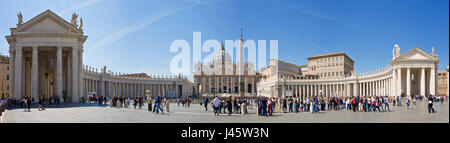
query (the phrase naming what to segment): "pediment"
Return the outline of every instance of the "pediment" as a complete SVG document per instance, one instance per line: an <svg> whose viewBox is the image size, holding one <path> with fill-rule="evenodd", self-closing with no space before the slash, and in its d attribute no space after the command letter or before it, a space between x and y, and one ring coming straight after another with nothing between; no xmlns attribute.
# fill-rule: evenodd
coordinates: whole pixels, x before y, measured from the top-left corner
<svg viewBox="0 0 450 143"><path fill-rule="evenodd" d="M32 25L28 28L23 30L23 32L38 33L62 33L69 32L69 29L65 28L65 27L49 18L46 18L41 21L33 25Z"/></svg>
<svg viewBox="0 0 450 143"><path fill-rule="evenodd" d="M435 57L430 54L429 54L418 48L415 48L401 55L394 60L398 61L439 61Z"/></svg>
<svg viewBox="0 0 450 143"><path fill-rule="evenodd" d="M74 26L60 17L56 15L56 14L49 10L47 10L25 23L19 26L15 31L16 32L37 33L69 33L67 32L75 33L79 33L81 34L80 30L79 30Z"/></svg>

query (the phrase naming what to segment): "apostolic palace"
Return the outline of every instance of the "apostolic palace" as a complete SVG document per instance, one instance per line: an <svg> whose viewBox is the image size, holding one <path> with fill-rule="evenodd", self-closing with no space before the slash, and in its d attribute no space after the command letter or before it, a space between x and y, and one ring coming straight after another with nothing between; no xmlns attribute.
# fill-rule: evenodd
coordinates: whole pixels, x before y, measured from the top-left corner
<svg viewBox="0 0 450 143"><path fill-rule="evenodd" d="M402 53L398 44L393 46L392 60L387 66L368 73L354 74L354 61L344 53L331 53L309 57L307 65L298 65L274 59L270 60L269 66L258 70L255 75L213 75L207 76L201 74L194 76L194 83L182 75L169 77L151 76L144 73L126 74L111 71L104 67L99 70L83 64L84 43L88 37L83 34L83 21L74 13L70 22L63 19L51 11L47 10L26 22L22 22L22 14L18 13L18 22L15 28L10 29L11 33L5 37L9 44L9 74L9 89L8 98L34 97L36 99L41 96L47 97L58 96L66 102L79 102L82 97L94 94L102 96L125 96L130 97L159 95L164 97L173 98L199 96L218 93L223 94L235 94L241 96L292 97L325 96L358 96L375 95L379 96L418 95L437 95L438 84L437 69L439 60L437 55L434 51L430 54L418 48ZM216 55L214 64L223 64L229 55L223 48ZM194 66L214 66L212 65L198 63ZM244 67L253 67L253 63L246 63Z"/></svg>

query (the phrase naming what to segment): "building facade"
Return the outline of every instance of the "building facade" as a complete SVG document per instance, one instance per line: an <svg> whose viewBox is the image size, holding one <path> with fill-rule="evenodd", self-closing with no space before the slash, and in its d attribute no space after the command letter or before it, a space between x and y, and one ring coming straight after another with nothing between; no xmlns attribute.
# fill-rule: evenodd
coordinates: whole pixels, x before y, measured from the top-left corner
<svg viewBox="0 0 450 143"><path fill-rule="evenodd" d="M226 52L223 43L220 50L220 51L216 53L212 64L207 63L203 63L197 62L194 66L194 76L195 94L199 96L208 96L212 97L217 95L223 97L223 96L244 97L255 97L257 93L257 84L261 77L259 73L254 69L254 64L250 62L245 63L243 61L243 56L240 57L240 60L237 64L232 62L231 56ZM243 52L243 38L241 37L241 41L240 48L242 54ZM212 69L208 73L204 70L206 66L208 69ZM238 73L241 71L238 69L243 67L242 73ZM242 67L238 67L241 65L238 63L244 63Z"/></svg>
<svg viewBox="0 0 450 143"><path fill-rule="evenodd" d="M9 92L9 74L9 58L8 56L0 55L0 94L0 98L8 98L10 93Z"/></svg>
<svg viewBox="0 0 450 143"><path fill-rule="evenodd" d="M331 54L326 54L314 56L308 58L308 69L309 69L308 73L312 75L318 76L320 78L343 78L347 76L351 76L354 70L354 61L344 53L329 53Z"/></svg>
<svg viewBox="0 0 450 143"><path fill-rule="evenodd" d="M331 97L329 96L339 97L362 96L398 96L402 95L407 96L419 95L424 96L432 94L433 95L437 95L437 66L439 62L433 48L433 51L431 55L418 48L415 48L403 54L400 53L400 47L396 44L393 49L393 57L389 66L375 70L374 72L369 72L357 75L353 72L348 76L333 78L303 79L297 76L275 75L261 80L261 81L258 85L258 93L263 96L270 97L284 97L288 96L301 97L322 96Z"/></svg>
<svg viewBox="0 0 450 143"><path fill-rule="evenodd" d="M155 90L152 95L169 95L167 89L172 91L174 97L186 97L192 95L192 83L182 77L162 78L135 77L131 75L127 76L112 73L104 71L97 72L88 67L83 65L83 53L84 43L87 39L87 36L83 35L83 22L81 18L78 24L78 15L74 13L70 22L66 21L51 11L47 10L24 23L21 12L18 16L17 28L11 28L11 34L5 37L9 44L10 59L9 63L10 67L10 72L15 74L9 75L10 98L19 99L23 97L32 97L36 99L41 96L47 98L57 96L65 102L79 102L80 98L90 92L95 92L99 95L110 96L131 96L143 95L142 90ZM163 90L163 93L158 92Z"/></svg>
<svg viewBox="0 0 450 143"><path fill-rule="evenodd" d="M449 94L449 87L448 89L449 81L449 68L447 67L448 68L444 71L442 71L438 72L438 95L443 96L448 96Z"/></svg>

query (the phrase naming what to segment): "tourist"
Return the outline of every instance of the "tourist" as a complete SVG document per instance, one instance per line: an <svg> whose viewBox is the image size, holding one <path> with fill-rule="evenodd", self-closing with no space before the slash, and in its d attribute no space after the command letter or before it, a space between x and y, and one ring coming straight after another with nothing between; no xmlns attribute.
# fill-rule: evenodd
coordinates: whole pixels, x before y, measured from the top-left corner
<svg viewBox="0 0 450 143"><path fill-rule="evenodd" d="M429 113L435 113L436 112L433 107L433 103L434 101L432 96L430 93L428 100L428 109Z"/></svg>
<svg viewBox="0 0 450 143"><path fill-rule="evenodd" d="M376 101L374 97L372 95L371 102L371 108L372 106L371 110L374 112L376 112L375 108L376 106Z"/></svg>
<svg viewBox="0 0 450 143"><path fill-rule="evenodd" d="M222 100L221 104L223 108L223 112L225 115L227 107L227 103L225 99L222 99Z"/></svg>
<svg viewBox="0 0 450 143"><path fill-rule="evenodd" d="M410 99L408 97L404 100L406 100L405 103L407 105L406 108L408 111L410 103Z"/></svg>
<svg viewBox="0 0 450 143"><path fill-rule="evenodd" d="M309 98L306 98L306 103L305 112L308 112L310 109L310 102Z"/></svg>
<svg viewBox="0 0 450 143"><path fill-rule="evenodd" d="M283 98L282 102L283 108L283 112L286 113L287 107L287 102L285 98Z"/></svg>
<svg viewBox="0 0 450 143"><path fill-rule="evenodd" d="M153 111L152 108L152 97L149 97L148 102L148 111Z"/></svg>
<svg viewBox="0 0 450 143"><path fill-rule="evenodd" d="M43 100L42 102L42 97L39 97L38 102L38 110L41 111L42 111L42 106Z"/></svg>
<svg viewBox="0 0 450 143"><path fill-rule="evenodd" d="M298 105L299 101L298 103L298 98L294 98L294 109L295 113L298 113Z"/></svg>
<svg viewBox="0 0 450 143"><path fill-rule="evenodd" d="M207 111L207 107L209 100L207 97L205 97L204 102L205 111Z"/></svg>
<svg viewBox="0 0 450 143"><path fill-rule="evenodd" d="M273 110L273 102L271 98L269 98L268 102L269 116L272 116Z"/></svg>
<svg viewBox="0 0 450 143"><path fill-rule="evenodd" d="M138 102L136 98L133 98L133 103L134 109L136 109Z"/></svg>
<svg viewBox="0 0 450 143"><path fill-rule="evenodd" d="M219 108L220 100L216 95L215 98L212 103L213 105L214 111L214 115L219 115L219 110L218 112Z"/></svg>
<svg viewBox="0 0 450 143"><path fill-rule="evenodd" d="M139 110L143 109L142 108L143 104L143 98L141 97L138 98ZM164 99L165 99L165 98L164 97ZM164 104L165 104L165 103L164 102Z"/></svg>
<svg viewBox="0 0 450 143"><path fill-rule="evenodd" d="M219 99L219 104L218 102L219 109L218 109L220 114L222 114L223 103L222 105L223 101L223 99Z"/></svg>
<svg viewBox="0 0 450 143"><path fill-rule="evenodd" d="M383 112L380 110L380 106L381 104L379 98L380 97L376 97L375 107L379 112Z"/></svg>
<svg viewBox="0 0 450 143"><path fill-rule="evenodd" d="M303 98L304 97L300 98L300 112L302 112L304 107L305 101Z"/></svg>
<svg viewBox="0 0 450 143"><path fill-rule="evenodd" d="M263 97L261 102L262 108L262 115L267 117L268 116L267 111L267 106L268 100L264 97Z"/></svg>
<svg viewBox="0 0 450 143"><path fill-rule="evenodd" d="M164 114L164 112L162 108L161 109L161 104L162 100L160 96L159 95L155 98L156 110L156 114L160 113L159 112L160 109L161 111L161 113Z"/></svg>
<svg viewBox="0 0 450 143"><path fill-rule="evenodd" d="M293 112L293 102L292 97L289 97L288 101L289 103L289 112Z"/></svg>
<svg viewBox="0 0 450 143"><path fill-rule="evenodd" d="M385 95L384 102L385 106L384 107L384 112L388 111L389 113L390 111L389 106L389 102L390 102L388 97L386 96ZM386 109L387 107L387 111Z"/></svg>
<svg viewBox="0 0 450 143"><path fill-rule="evenodd" d="M226 103L228 111L228 115L231 116L232 114L232 104L231 99L232 101L232 96L229 96L228 101Z"/></svg>
<svg viewBox="0 0 450 143"><path fill-rule="evenodd" d="M364 98L360 98L358 106L359 111L358 109L359 112L363 112Z"/></svg>
<svg viewBox="0 0 450 143"><path fill-rule="evenodd" d="M27 97L25 100L27 109L28 109L28 112L31 112L30 109L32 105L31 99Z"/></svg>

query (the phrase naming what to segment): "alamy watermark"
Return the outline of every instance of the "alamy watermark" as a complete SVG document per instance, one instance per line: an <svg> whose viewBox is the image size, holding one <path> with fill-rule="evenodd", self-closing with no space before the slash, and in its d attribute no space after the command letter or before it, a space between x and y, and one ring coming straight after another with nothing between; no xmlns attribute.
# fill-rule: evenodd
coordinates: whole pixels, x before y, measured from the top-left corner
<svg viewBox="0 0 450 143"><path fill-rule="evenodd" d="M222 44L218 40L210 39L202 43L201 32L193 32L192 55L192 60L191 57L191 47L188 41L180 39L172 42L170 46L170 52L179 54L173 57L170 63L170 70L173 75L197 75L201 74L208 75L245 75L255 75L257 70L267 66L267 59L273 59L278 60L278 40L269 40L269 49L266 48L267 41L265 40L247 40L240 39L236 40L225 40L224 45L225 54L221 52ZM210 53L202 60L203 53ZM246 54L247 56L244 55L245 49L247 50ZM236 56L233 54L235 50ZM266 53L268 49L269 53Z"/></svg>

